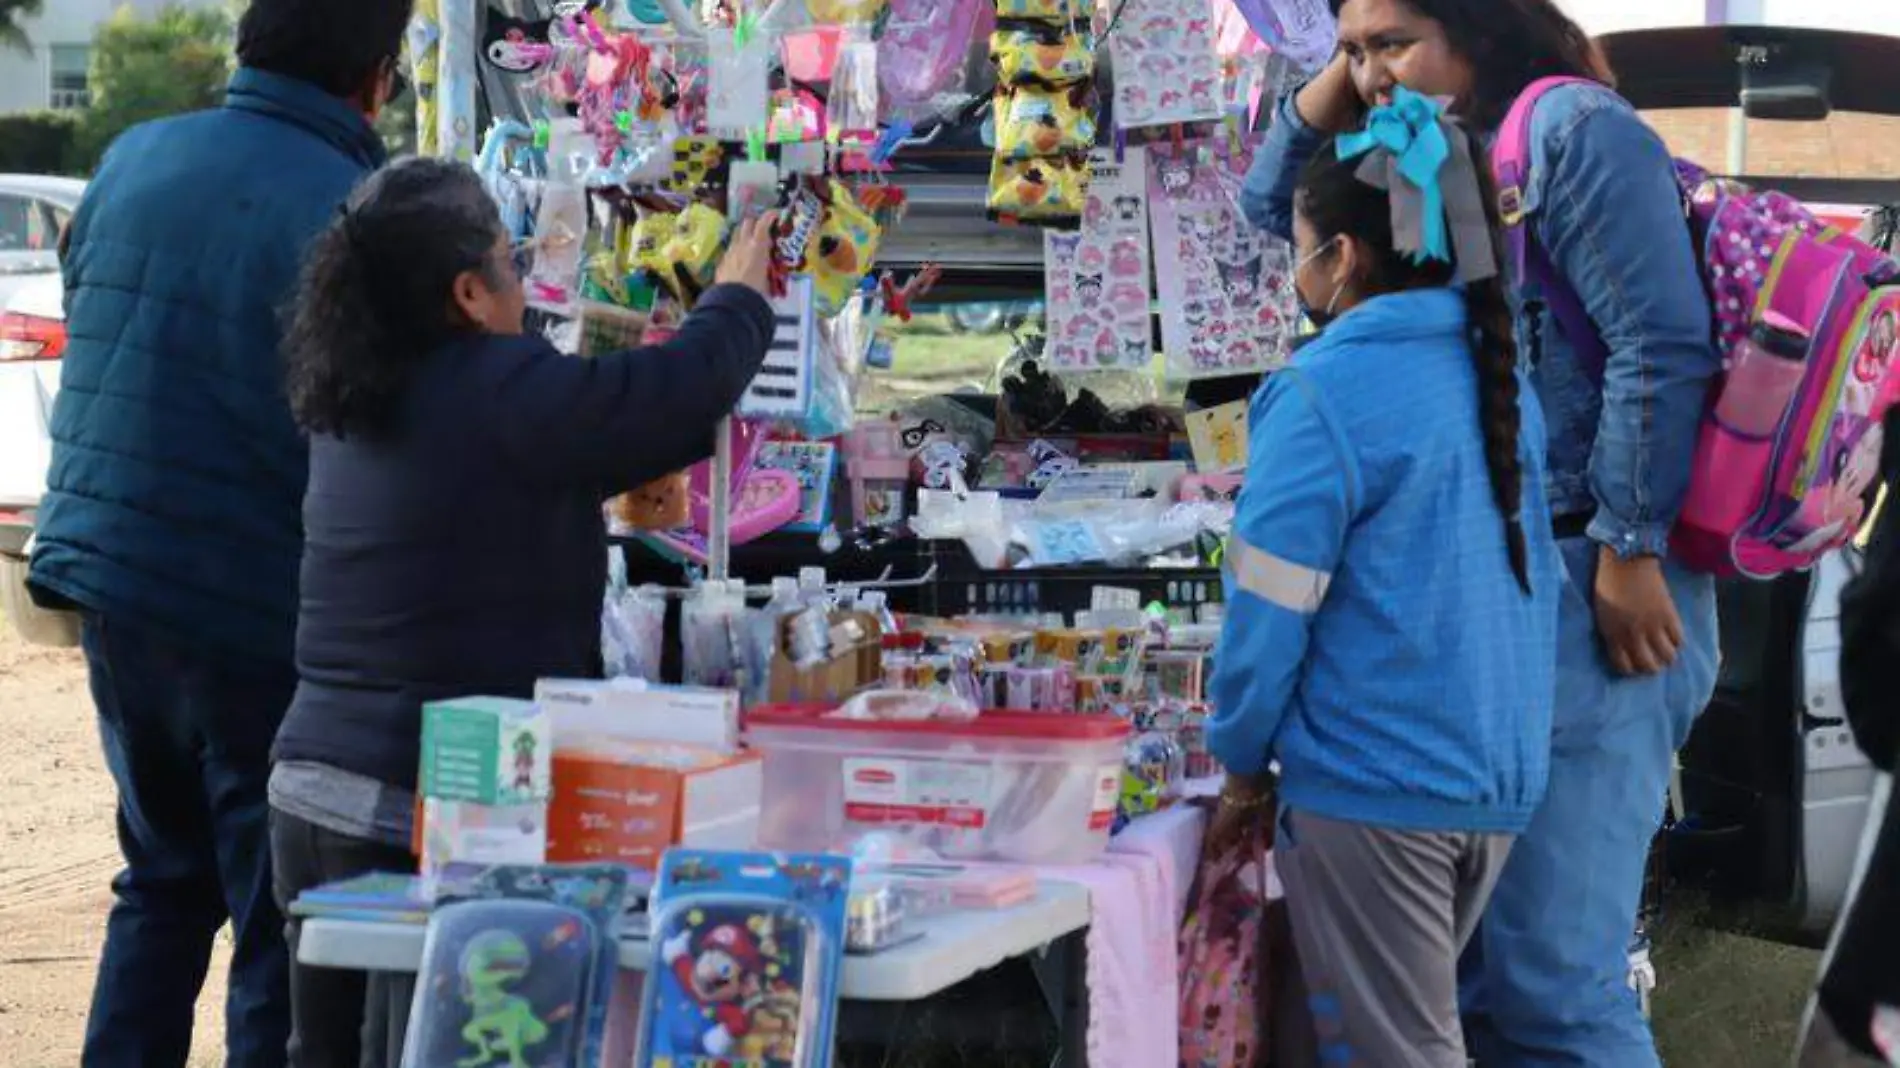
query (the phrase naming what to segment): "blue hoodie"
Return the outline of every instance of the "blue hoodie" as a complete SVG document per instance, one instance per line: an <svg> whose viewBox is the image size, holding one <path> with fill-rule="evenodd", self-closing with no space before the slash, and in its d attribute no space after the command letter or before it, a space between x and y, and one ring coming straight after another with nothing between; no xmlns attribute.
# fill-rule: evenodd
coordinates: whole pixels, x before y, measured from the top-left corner
<svg viewBox="0 0 1900 1068"><path fill-rule="evenodd" d="M1252 404L1249 466L1228 553L1228 613L1217 657L1208 745L1230 772L1250 776L1277 759L1283 804L1324 817L1403 830L1514 833L1526 826L1545 789L1550 742L1557 608L1565 581L1547 519L1544 422L1532 391L1520 375L1522 511L1532 593L1526 596L1512 574L1485 461L1465 303L1458 291L1437 288L1378 297L1349 311L1264 385Z"/></svg>

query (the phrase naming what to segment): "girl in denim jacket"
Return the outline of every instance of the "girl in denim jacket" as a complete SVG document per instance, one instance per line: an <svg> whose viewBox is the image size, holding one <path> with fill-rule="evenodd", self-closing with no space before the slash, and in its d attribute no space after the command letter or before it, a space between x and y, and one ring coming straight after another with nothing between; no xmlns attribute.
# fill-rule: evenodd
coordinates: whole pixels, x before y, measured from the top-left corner
<svg viewBox="0 0 1900 1068"><path fill-rule="evenodd" d="M1658 827L1673 757L1713 690L1718 659L1713 580L1686 572L1669 559L1668 536L1686 490L1699 417L1721 361L1712 341L1711 318L1666 146L1611 89L1612 75L1588 37L1549 0L1331 0L1339 22L1339 54L1323 72L1282 102L1241 198L1254 225L1290 238L1292 195L1301 170L1329 135L1358 126L1368 105L1389 102L1397 86L1453 101L1452 110L1478 129L1493 131L1518 95L1539 77L1569 74L1601 83L1555 90L1535 110L1531 178L1523 200L1529 226L1581 299L1610 354L1600 377L1585 369L1536 292L1513 292L1519 349L1547 414L1551 514L1570 580L1561 603L1552 753L1547 797L1513 851L1468 957L1463 998L1473 1046L1486 1068L1550 1064L1632 1068L1658 1065L1652 1037L1625 979L1647 850Z"/></svg>

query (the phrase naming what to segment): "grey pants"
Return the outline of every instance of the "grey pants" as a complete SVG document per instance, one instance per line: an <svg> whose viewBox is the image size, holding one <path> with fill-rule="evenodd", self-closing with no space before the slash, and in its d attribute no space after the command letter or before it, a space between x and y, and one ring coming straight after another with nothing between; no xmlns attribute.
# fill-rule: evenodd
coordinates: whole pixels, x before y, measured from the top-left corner
<svg viewBox="0 0 1900 1068"><path fill-rule="evenodd" d="M1510 835L1403 832L1331 820L1290 810L1282 813L1274 853L1276 869L1286 890L1290 919L1322 1064L1330 1068L1467 1068L1459 1015L1457 969L1460 953L1474 932L1513 843Z"/></svg>

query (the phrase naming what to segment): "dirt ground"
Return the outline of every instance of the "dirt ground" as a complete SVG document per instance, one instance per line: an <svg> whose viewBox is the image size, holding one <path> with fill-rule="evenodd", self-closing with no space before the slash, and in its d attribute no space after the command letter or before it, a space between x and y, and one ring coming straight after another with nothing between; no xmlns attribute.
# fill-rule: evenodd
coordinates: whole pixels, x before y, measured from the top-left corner
<svg viewBox="0 0 1900 1068"><path fill-rule="evenodd" d="M0 617L0 753L6 754L8 773L0 777L0 1064L22 1068L70 1068L77 1065L104 919L111 900L109 881L118 869L111 784L104 769L82 662L77 652L47 651L24 646ZM222 995L226 950L220 946L199 1014L192 1067L222 1064Z"/></svg>
<svg viewBox="0 0 1900 1068"><path fill-rule="evenodd" d="M12 1068L69 1068L77 1063L103 922L110 900L109 881L117 869L112 790L102 763L82 661L76 652L52 652L25 647L0 617L0 749L10 764L0 779L0 1064ZM1656 956L1663 983L1656 999L1658 1039L1669 1068L1783 1068L1788 1063L1801 1006L1814 978L1815 953L1736 934L1732 923L1705 924L1693 908L1675 909ZM221 1003L226 952L221 945L200 1008L192 1068L209 1068L222 1062Z"/></svg>

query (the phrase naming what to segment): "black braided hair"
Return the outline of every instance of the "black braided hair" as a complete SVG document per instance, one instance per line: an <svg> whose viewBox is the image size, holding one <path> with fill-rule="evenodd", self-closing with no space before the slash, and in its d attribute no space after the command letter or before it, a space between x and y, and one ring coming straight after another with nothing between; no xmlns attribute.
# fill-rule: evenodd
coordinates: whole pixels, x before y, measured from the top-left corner
<svg viewBox="0 0 1900 1068"><path fill-rule="evenodd" d="M1530 592L1527 543L1522 524L1522 467L1519 444L1521 418L1513 323L1500 276L1464 286L1478 386L1478 405L1487 470L1496 505L1503 520L1508 560L1522 590ZM1455 265L1430 260L1418 261L1395 247L1388 192L1358 180L1359 159L1341 160L1333 142L1321 147L1302 174L1295 198L1296 210L1324 243L1345 235L1370 254L1370 261L1358 284L1363 296L1452 285L1456 274ZM1480 158L1476 171L1494 247L1500 230L1493 188ZM1503 264L1502 249L1497 249L1497 263Z"/></svg>

